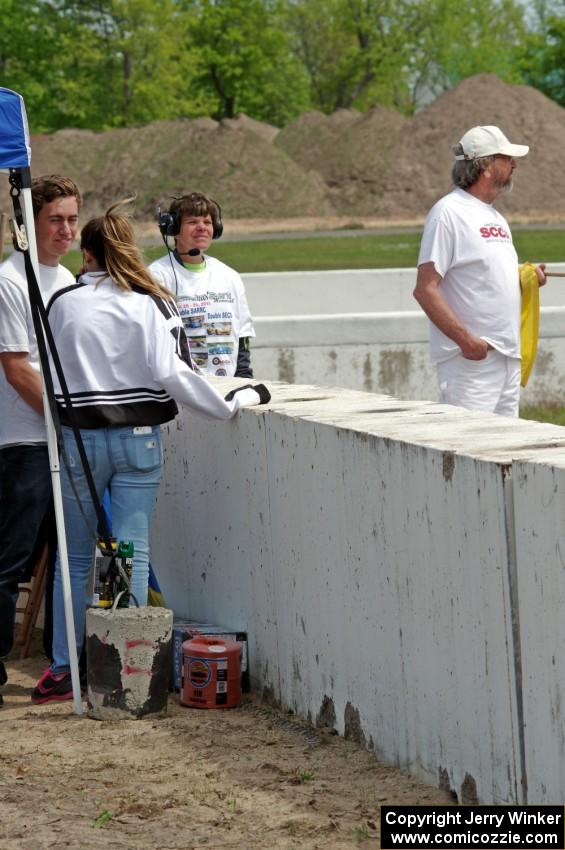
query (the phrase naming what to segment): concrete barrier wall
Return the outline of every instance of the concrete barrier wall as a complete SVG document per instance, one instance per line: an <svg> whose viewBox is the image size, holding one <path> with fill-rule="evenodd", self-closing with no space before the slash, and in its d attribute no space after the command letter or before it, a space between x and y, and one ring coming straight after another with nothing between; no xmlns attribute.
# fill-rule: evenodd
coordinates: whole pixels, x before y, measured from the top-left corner
<svg viewBox="0 0 565 850"><path fill-rule="evenodd" d="M554 802L565 796L562 753L561 659L559 651L565 631L559 620L563 566L552 549L559 508L550 479L530 487L537 456L565 464L565 431L559 427L469 412L456 408L343 390L277 385L269 408L246 410L230 423L211 423L184 413L164 429L166 461L153 530L152 557L166 596L177 614L248 630L252 682L293 710L371 747L383 759L455 791L462 802L525 802L527 768L531 802ZM539 617L541 575L551 616ZM555 654L550 655L548 633L555 616ZM520 494L515 495L512 461L518 465ZM552 775L543 767L553 746ZM526 655L520 628L528 629ZM515 532L514 497L520 530ZM526 680L532 695L521 693ZM537 547L542 526L545 541ZM553 504L551 517L542 507Z"/></svg>
<svg viewBox="0 0 565 850"><path fill-rule="evenodd" d="M564 527L565 505L565 465L562 455L545 451L536 463L515 460L513 471L516 515L517 563L517 584L520 603L520 623L524 720L526 729L524 758L530 798L541 803L559 803L564 799L565 779L565 675L565 531Z"/></svg>
<svg viewBox="0 0 565 850"><path fill-rule="evenodd" d="M311 383L390 394L404 399L436 399L437 395L435 372L429 364L428 347L428 321L412 297L417 269L388 269L243 275L258 337L252 342L255 373L262 378L293 383ZM538 358L528 385L522 395L523 403L561 402L565 394L565 278L553 278L541 291L542 312ZM549 264L551 270L565 271L565 264Z"/></svg>

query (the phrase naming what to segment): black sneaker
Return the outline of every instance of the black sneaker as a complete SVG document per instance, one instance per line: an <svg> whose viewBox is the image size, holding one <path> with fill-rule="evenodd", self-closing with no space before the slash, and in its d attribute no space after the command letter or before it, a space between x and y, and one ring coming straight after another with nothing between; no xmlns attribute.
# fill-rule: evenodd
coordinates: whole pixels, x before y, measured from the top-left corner
<svg viewBox="0 0 565 850"><path fill-rule="evenodd" d="M41 704L56 701L63 701L73 699L71 676L69 672L60 673L58 674L52 673L50 668L47 668L32 692L31 697L31 701L36 704Z"/></svg>

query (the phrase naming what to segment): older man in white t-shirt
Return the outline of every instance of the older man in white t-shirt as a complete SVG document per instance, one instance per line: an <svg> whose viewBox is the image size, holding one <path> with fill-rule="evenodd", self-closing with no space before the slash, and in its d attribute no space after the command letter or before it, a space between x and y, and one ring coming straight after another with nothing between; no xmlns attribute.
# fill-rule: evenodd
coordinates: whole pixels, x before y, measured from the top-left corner
<svg viewBox="0 0 565 850"><path fill-rule="evenodd" d="M529 152L529 146L511 144L499 128L492 126L478 126L468 131L454 148L455 162L452 173L455 189L435 204L426 219L418 263L418 274L414 296L430 320L430 341L431 359L437 370L441 402L511 416L518 416L521 368L520 341L521 300L518 263L508 223L491 204L500 193L511 189L516 160ZM543 263L536 269L540 286L545 282Z"/></svg>

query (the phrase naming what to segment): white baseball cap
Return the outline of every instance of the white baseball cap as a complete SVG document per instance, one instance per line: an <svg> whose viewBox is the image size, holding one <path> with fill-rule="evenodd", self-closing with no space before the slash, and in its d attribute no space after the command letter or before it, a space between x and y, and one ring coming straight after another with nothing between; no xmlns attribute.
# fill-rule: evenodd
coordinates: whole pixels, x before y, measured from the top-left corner
<svg viewBox="0 0 565 850"><path fill-rule="evenodd" d="M472 128L464 134L459 143L464 152L455 156L455 160L473 160L478 158L500 154L515 158L527 155L529 151L529 146L511 144L504 134L497 126L477 126Z"/></svg>

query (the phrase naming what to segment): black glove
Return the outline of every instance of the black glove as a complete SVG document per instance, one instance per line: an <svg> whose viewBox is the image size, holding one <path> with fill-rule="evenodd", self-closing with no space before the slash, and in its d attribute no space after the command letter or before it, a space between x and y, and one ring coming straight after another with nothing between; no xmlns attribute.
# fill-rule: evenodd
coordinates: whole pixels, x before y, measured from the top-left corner
<svg viewBox="0 0 565 850"><path fill-rule="evenodd" d="M260 401L259 404L266 404L271 400L271 396L270 392L264 384L255 384L257 385L246 384L231 390L224 398L225 401L231 401L235 397L236 393L246 389L251 389L255 391L259 397Z"/></svg>

